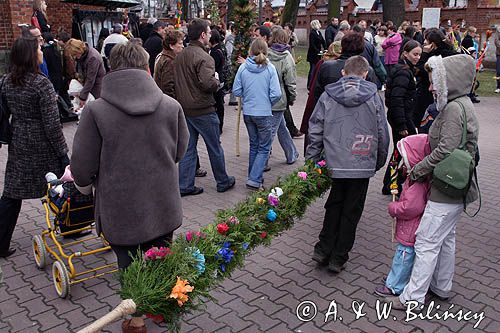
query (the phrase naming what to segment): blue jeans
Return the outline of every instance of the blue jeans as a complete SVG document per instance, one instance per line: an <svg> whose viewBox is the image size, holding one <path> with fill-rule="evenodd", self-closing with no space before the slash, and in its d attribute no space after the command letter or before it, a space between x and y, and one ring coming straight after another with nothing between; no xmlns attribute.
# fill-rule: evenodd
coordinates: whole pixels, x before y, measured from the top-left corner
<svg viewBox="0 0 500 333"><path fill-rule="evenodd" d="M500 55L497 55L496 58L496 73L497 79L496 81L497 85L497 89L500 89Z"/></svg>
<svg viewBox="0 0 500 333"><path fill-rule="evenodd" d="M273 141L277 133L279 142L285 154L287 163L292 165L298 158L299 154L297 149L294 144L293 140L286 126L284 118L284 111L273 111L272 113L273 115L271 120L272 122L272 137Z"/></svg>
<svg viewBox="0 0 500 333"><path fill-rule="evenodd" d="M246 184L255 187L260 187L263 182L263 174L267 159L268 159L272 143L272 129L271 122L272 116L252 116L244 115L244 121L247 128L249 139L250 148L249 151L249 156L248 179Z"/></svg>
<svg viewBox="0 0 500 333"><path fill-rule="evenodd" d="M187 152L179 164L179 184L181 193L188 193L194 190L195 184L195 178L197 158L197 144L199 135L201 135L206 145L213 174L217 184L217 189L221 189L229 184L229 178L226 172L225 163L224 152L220 143L219 119L215 111L204 115L193 117L186 116L186 121L190 135Z"/></svg>
<svg viewBox="0 0 500 333"><path fill-rule="evenodd" d="M386 282L386 287L390 289L394 294L398 295L402 293L405 287L408 283L412 272L413 264L415 260L415 251L414 247L410 246L406 246L398 243L394 257L391 269L387 277Z"/></svg>

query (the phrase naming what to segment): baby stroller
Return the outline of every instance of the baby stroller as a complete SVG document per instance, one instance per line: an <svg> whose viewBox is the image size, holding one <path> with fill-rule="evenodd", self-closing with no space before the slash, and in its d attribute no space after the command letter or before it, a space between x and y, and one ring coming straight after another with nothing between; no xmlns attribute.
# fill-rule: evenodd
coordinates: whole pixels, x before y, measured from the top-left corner
<svg viewBox="0 0 500 333"><path fill-rule="evenodd" d="M61 239L85 232L91 231L95 228L93 195L84 195L79 192L72 181L64 181L59 179L52 173L48 173L46 177L48 182L47 196L42 199L42 203L45 209L47 228L41 234L33 236L33 250L36 266L43 270L48 263L48 252L54 257L55 261L52 266L52 275L55 288L59 297L66 298L69 294L71 285L118 271L116 263L104 265L99 267L76 272L73 259L100 253L112 249L102 236L95 236L90 233L88 237L63 243ZM95 248L95 239L101 239L97 248L89 251L84 243L94 241L91 247ZM72 180L69 169L61 179L68 178ZM81 245L77 252L70 248Z"/></svg>

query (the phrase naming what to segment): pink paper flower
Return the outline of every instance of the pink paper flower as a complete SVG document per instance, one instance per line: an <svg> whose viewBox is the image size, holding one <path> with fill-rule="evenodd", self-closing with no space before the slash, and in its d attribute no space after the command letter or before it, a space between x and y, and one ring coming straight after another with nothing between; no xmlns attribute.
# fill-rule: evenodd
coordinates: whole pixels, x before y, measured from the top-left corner
<svg viewBox="0 0 500 333"><path fill-rule="evenodd" d="M187 231L185 237L186 235L186 239L189 243L191 241L193 237L193 232L191 231Z"/></svg>
<svg viewBox="0 0 500 333"><path fill-rule="evenodd" d="M268 202L271 206L276 207L278 206L279 202L279 198L275 195L271 193L268 196Z"/></svg>
<svg viewBox="0 0 500 333"><path fill-rule="evenodd" d="M204 239L206 236L203 232L199 231L196 232L196 237L200 239Z"/></svg>
<svg viewBox="0 0 500 333"><path fill-rule="evenodd" d="M308 179L307 178L307 173L302 171L303 172L298 172L297 175L298 177L304 180Z"/></svg>
<svg viewBox="0 0 500 333"><path fill-rule="evenodd" d="M267 232L263 231L260 235L261 238L266 238L267 236Z"/></svg>
<svg viewBox="0 0 500 333"><path fill-rule="evenodd" d="M240 223L239 219L235 216L232 216L228 219L230 224L232 224L236 225Z"/></svg>
<svg viewBox="0 0 500 333"><path fill-rule="evenodd" d="M167 247L163 247L157 248L159 247L152 247L144 253L144 260L152 260L161 259L168 255L172 254L171 249Z"/></svg>
<svg viewBox="0 0 500 333"><path fill-rule="evenodd" d="M320 167L324 167L326 165L326 161L324 160L322 160L317 163Z"/></svg>

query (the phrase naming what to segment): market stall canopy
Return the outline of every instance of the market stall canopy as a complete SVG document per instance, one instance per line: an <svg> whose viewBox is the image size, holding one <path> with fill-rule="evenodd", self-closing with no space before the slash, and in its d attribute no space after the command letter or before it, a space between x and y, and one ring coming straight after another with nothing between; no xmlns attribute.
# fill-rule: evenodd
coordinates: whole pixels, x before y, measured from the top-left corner
<svg viewBox="0 0 500 333"><path fill-rule="evenodd" d="M128 8L136 6L141 5L141 2L138 0L61 0L61 2L68 3L70 3L82 5L87 5L100 6L105 7L109 9L124 8Z"/></svg>

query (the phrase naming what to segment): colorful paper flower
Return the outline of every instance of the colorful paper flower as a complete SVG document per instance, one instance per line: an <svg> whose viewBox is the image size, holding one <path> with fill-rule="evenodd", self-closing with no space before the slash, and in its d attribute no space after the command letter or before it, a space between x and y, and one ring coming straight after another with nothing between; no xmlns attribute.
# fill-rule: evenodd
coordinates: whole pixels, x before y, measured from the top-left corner
<svg viewBox="0 0 500 333"><path fill-rule="evenodd" d="M159 314L157 315L146 313L145 315L146 317L151 319L155 322L157 323L165 321L164 320L164 319L163 315Z"/></svg>
<svg viewBox="0 0 500 333"><path fill-rule="evenodd" d="M259 204L264 204L265 202L265 200L264 199L259 197L259 198L256 199L256 203Z"/></svg>
<svg viewBox="0 0 500 333"><path fill-rule="evenodd" d="M322 170L319 168L318 168L314 170L316 171L316 172L321 175L322 174Z"/></svg>
<svg viewBox="0 0 500 333"><path fill-rule="evenodd" d="M196 262L196 266L195 267L199 275L205 272L205 258L198 248L189 248L188 251L189 249L192 253L192 257L193 256Z"/></svg>
<svg viewBox="0 0 500 333"><path fill-rule="evenodd" d="M278 198L282 196L284 192L283 191L280 187L276 187L271 190L271 192L272 194L278 197Z"/></svg>
<svg viewBox="0 0 500 333"><path fill-rule="evenodd" d="M143 257L145 261L150 260L162 259L166 256L172 254L170 248L166 247L159 247L161 248L155 247L151 248L145 252Z"/></svg>
<svg viewBox="0 0 500 333"><path fill-rule="evenodd" d="M263 231L260 235L261 238L266 238L267 236L267 232Z"/></svg>
<svg viewBox="0 0 500 333"><path fill-rule="evenodd" d="M271 206L276 207L278 206L279 202L279 197L276 195L272 193L271 192L268 196L268 202Z"/></svg>
<svg viewBox="0 0 500 333"><path fill-rule="evenodd" d="M234 251L229 247L231 246L230 242L225 241L227 242L224 242L222 248L218 250L216 256L215 254L215 258L218 260L223 260L223 264L222 262L219 267L222 272L225 272L225 264L230 263L234 256Z"/></svg>
<svg viewBox="0 0 500 333"><path fill-rule="evenodd" d="M272 209L268 209L270 210L268 211L266 216L267 218L270 222L274 222L275 221L277 217L277 213Z"/></svg>
<svg viewBox="0 0 500 333"><path fill-rule="evenodd" d="M229 228L229 226L228 225L224 223L221 223L217 225L217 232L218 230L219 234L224 235L228 232Z"/></svg>
<svg viewBox="0 0 500 333"><path fill-rule="evenodd" d="M179 277L177 277L177 281L175 286L173 287L171 292L168 298L172 298L176 299L179 306L183 306L184 303L188 301L189 297L188 297L187 293L194 291L194 287L190 286L188 281L187 280L183 280Z"/></svg>
<svg viewBox="0 0 500 333"><path fill-rule="evenodd" d="M193 237L193 232L191 231L187 231L185 237L186 237L186 241L190 242L191 241Z"/></svg>
<svg viewBox="0 0 500 333"><path fill-rule="evenodd" d="M307 178L307 172L298 172L297 175L298 177L304 180L308 179Z"/></svg>
<svg viewBox="0 0 500 333"><path fill-rule="evenodd" d="M197 231L195 235L196 235L196 237L200 239L204 239L206 237L205 233L201 232L202 231Z"/></svg>
<svg viewBox="0 0 500 333"><path fill-rule="evenodd" d="M322 160L317 163L320 167L322 167L326 166L326 161L324 160Z"/></svg>
<svg viewBox="0 0 500 333"><path fill-rule="evenodd" d="M239 219L235 216L231 216L229 219L229 223L232 224L236 225L240 223Z"/></svg>
<svg viewBox="0 0 500 333"><path fill-rule="evenodd" d="M243 250L247 250L249 246L249 243L246 242L242 244L242 246Z"/></svg>

